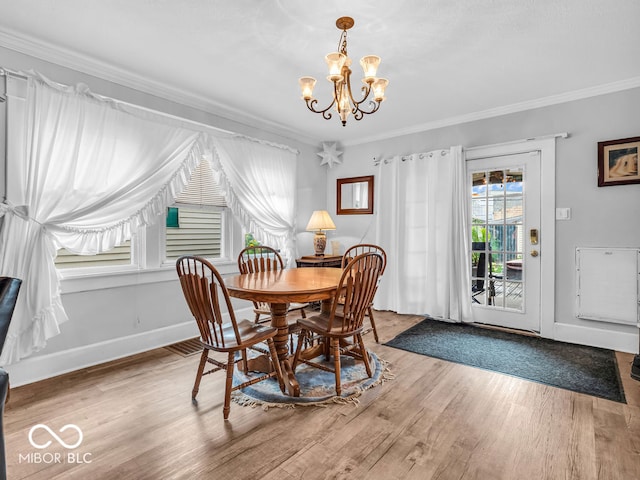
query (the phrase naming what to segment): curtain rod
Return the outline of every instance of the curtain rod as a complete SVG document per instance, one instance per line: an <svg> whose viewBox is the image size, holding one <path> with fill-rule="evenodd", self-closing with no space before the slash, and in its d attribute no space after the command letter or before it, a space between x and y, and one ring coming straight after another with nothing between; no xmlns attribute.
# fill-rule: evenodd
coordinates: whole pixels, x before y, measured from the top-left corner
<svg viewBox="0 0 640 480"><path fill-rule="evenodd" d="M230 131L211 126L163 112L142 106L104 96L91 91L91 94L104 98L108 98L118 103L147 112L163 116L182 122L188 123L200 127L205 127L208 129L212 129L218 132L228 134L234 134L235 132ZM33 76L25 73L12 70L5 67L0 67L0 76L10 76L21 79L27 80ZM65 85L50 80L46 80L58 85L65 86Z"/></svg>
<svg viewBox="0 0 640 480"><path fill-rule="evenodd" d="M292 153L299 154L299 150L293 148L287 145L272 142L244 135L231 131L174 115L124 101L102 96L91 92L92 94L115 101L115 102L151 113L169 118L196 126L201 129L204 128L208 130L212 130L216 132L239 137L276 148L291 151ZM0 76L11 76L27 80L31 76L25 73L12 70L5 67L0 67ZM0 104L6 100L6 96L0 93Z"/></svg>
<svg viewBox="0 0 640 480"><path fill-rule="evenodd" d="M410 159L412 155L418 155L418 159L423 159L427 157L432 158L435 150L427 153L412 154L400 156L400 161L406 161ZM385 164L393 160L396 157L393 157L384 159L374 158L374 165L377 166L381 163ZM449 152L449 150L443 149L440 152L441 155L447 155Z"/></svg>
<svg viewBox="0 0 640 480"><path fill-rule="evenodd" d="M536 141L553 138L561 138L565 139L569 137L569 134L566 132L561 132L559 133L544 135L517 140L487 145L476 146L467 148L464 148L464 151L471 151L493 147L514 144L526 142L531 141ZM384 159L374 158L374 165L377 166L382 162L386 163L391 160L390 158ZM409 158L409 154L400 158L404 161ZM442 150L443 154L448 153L448 150ZM424 158L424 154L420 154L420 158ZM428 155L432 156L433 152Z"/></svg>
<svg viewBox="0 0 640 480"><path fill-rule="evenodd" d="M18 78L27 79L28 77L27 75L21 72L11 70L4 67L0 67L0 76L13 76Z"/></svg>

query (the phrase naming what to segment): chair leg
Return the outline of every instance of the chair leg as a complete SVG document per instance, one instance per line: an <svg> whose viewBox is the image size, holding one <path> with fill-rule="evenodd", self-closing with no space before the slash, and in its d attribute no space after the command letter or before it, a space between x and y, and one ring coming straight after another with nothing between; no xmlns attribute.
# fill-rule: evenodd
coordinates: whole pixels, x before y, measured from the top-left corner
<svg viewBox="0 0 640 480"><path fill-rule="evenodd" d="M374 318L373 313L372 307L368 307L368 314L370 322L373 332L376 343L379 343L379 340L375 322Z"/></svg>
<svg viewBox="0 0 640 480"><path fill-rule="evenodd" d="M205 348L203 348L199 365L197 372L195 381L194 386L192 390L192 402L195 403L197 394L199 390L200 383L206 363L208 356L208 350Z"/></svg>
<svg viewBox="0 0 640 480"><path fill-rule="evenodd" d="M327 361L329 361L331 356L331 342L329 338L330 337L323 337L322 340L324 348L324 353L326 362Z"/></svg>
<svg viewBox="0 0 640 480"><path fill-rule="evenodd" d="M363 339L361 334L356 335L360 351L363 361L364 362L366 371L370 379L372 376L372 372L369 360L368 352L365 347Z"/></svg>
<svg viewBox="0 0 640 480"><path fill-rule="evenodd" d="M278 358L273 339L269 338L267 342L271 356L271 360L278 380L281 391L285 394L285 386L282 372L279 359Z"/></svg>
<svg viewBox="0 0 640 480"><path fill-rule="evenodd" d="M255 313L255 316L254 323L258 324L259 322L260 317L260 313Z"/></svg>
<svg viewBox="0 0 640 480"><path fill-rule="evenodd" d="M223 416L225 420L229 418L232 385L234 366L234 352L229 352L227 364L226 369L226 377L225 394L223 410Z"/></svg>
<svg viewBox="0 0 640 480"><path fill-rule="evenodd" d="M241 352L242 359L243 363L243 371L245 375L247 375L249 370L248 369L248 363L247 350L245 349L244 348Z"/></svg>
<svg viewBox="0 0 640 480"><path fill-rule="evenodd" d="M341 374L340 351L340 342L338 338L331 338L331 344L333 352L334 358L335 380L336 393L338 396L341 395Z"/></svg>
<svg viewBox="0 0 640 480"><path fill-rule="evenodd" d="M301 314L301 318L306 318L306 313L304 308L301 308L300 310Z"/></svg>
<svg viewBox="0 0 640 480"><path fill-rule="evenodd" d="M292 364L292 371L295 373L299 359L300 353L301 353L302 345L307 335L307 331L305 329L301 329L301 330L298 335L298 340L297 345L293 359Z"/></svg>
<svg viewBox="0 0 640 480"><path fill-rule="evenodd" d="M291 326L290 326L288 331L289 339L289 351L290 353L295 351L294 346L293 335L295 332L296 334L295 329L296 328L292 329L293 325ZM298 336L300 335L300 331L298 331Z"/></svg>

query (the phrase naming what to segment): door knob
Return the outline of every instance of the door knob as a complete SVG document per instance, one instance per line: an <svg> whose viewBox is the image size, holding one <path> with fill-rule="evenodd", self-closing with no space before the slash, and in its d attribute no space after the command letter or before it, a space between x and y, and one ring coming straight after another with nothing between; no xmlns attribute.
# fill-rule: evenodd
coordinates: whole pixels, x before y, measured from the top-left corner
<svg viewBox="0 0 640 480"><path fill-rule="evenodd" d="M530 255L533 257L537 257L539 254L540 253L536 250L531 250Z"/></svg>

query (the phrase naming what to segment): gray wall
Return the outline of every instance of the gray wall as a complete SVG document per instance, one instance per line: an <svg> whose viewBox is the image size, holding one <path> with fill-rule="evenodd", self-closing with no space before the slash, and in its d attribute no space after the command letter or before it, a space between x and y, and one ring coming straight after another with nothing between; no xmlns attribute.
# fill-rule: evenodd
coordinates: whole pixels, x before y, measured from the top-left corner
<svg viewBox="0 0 640 480"><path fill-rule="evenodd" d="M597 142L639 136L640 88L628 90L502 116L344 148L343 163L328 171L327 194L331 212L335 214L336 178L374 174L373 158L427 151L457 145L468 147L488 145L567 131L570 138L557 140L556 159L556 207L571 207L572 219L567 221L556 221L555 322L636 334L637 328L578 319L575 314L575 247L640 247L640 184L603 187L597 187ZM329 240L340 240L344 247L354 239L360 240L372 223L365 239L375 240L375 225L372 216L341 216L334 218L338 230L329 234ZM378 118L370 118L365 121L382 121L384 114L382 109ZM599 339L594 338L592 343L597 344Z"/></svg>

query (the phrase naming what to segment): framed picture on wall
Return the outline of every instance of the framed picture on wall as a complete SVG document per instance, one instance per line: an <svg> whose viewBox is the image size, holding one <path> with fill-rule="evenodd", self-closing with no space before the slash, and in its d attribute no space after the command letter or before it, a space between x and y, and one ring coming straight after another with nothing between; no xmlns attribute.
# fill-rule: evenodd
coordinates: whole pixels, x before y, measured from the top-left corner
<svg viewBox="0 0 640 480"><path fill-rule="evenodd" d="M634 137L623 139L598 142L598 187L605 186L627 184L640 183L640 172L638 166L638 160L640 149L640 137Z"/></svg>

